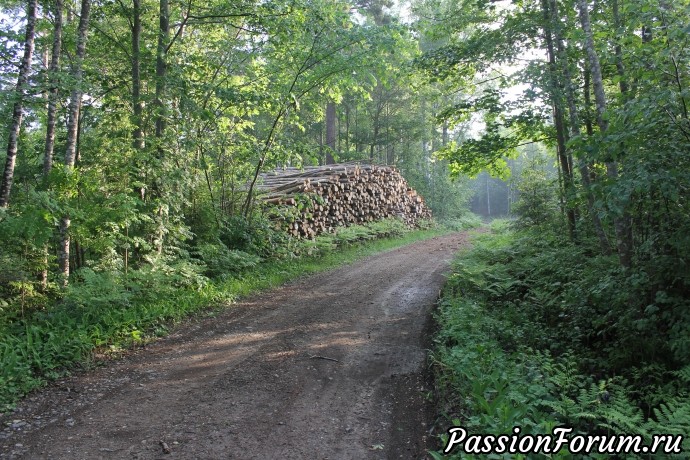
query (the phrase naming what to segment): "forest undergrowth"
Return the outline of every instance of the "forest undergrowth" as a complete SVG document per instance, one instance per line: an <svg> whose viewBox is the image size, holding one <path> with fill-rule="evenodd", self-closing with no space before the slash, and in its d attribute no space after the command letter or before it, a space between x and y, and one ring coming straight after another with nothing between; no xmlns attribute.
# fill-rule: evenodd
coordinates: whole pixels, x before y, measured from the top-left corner
<svg viewBox="0 0 690 460"><path fill-rule="evenodd" d="M551 434L556 426L568 426L581 435L641 434L647 443L654 434L690 434L690 356L687 352L688 299L659 288L647 275L644 266L628 271L621 269L615 256L596 255L588 243L570 244L558 233L545 228L517 229L508 221L494 221L491 232L477 236L472 247L457 257L436 317L439 328L431 361L435 372L440 411L446 426L462 426L471 434L512 434L514 426L520 427L522 435ZM666 456L662 453L623 456L618 458L688 458L690 442L684 439L684 453ZM474 457L455 448L448 457L433 451L434 458L507 458L499 455ZM573 455L565 449L547 458L612 458L608 455ZM533 454L509 458L544 458L548 456ZM445 447L450 436L443 434L441 441Z"/></svg>

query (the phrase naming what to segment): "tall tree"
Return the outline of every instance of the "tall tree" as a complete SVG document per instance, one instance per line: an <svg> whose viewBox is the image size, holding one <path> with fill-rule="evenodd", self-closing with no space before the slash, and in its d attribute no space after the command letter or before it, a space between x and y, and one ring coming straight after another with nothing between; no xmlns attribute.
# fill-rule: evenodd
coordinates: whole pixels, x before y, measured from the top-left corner
<svg viewBox="0 0 690 460"><path fill-rule="evenodd" d="M580 120L575 87L570 68L570 63L567 59L568 55L561 32L556 30L556 45L559 58L562 75L564 82L565 92L568 109L571 137L575 140L582 136L580 125ZM577 161L584 192L586 196L588 212L600 245L601 251L605 254L610 254L610 245L600 218L595 208L595 200L591 188L590 166L585 158L579 158ZM551 18L551 23L555 25L559 23L556 0L550 0ZM585 88L586 93L589 88Z"/></svg>
<svg viewBox="0 0 690 460"><path fill-rule="evenodd" d="M332 101L328 101L326 108L326 164L331 164L335 163L333 156L333 152L336 150L336 104Z"/></svg>
<svg viewBox="0 0 690 460"><path fill-rule="evenodd" d="M159 26L157 42L155 100L156 107L155 124L155 133L158 143L157 148L162 155L162 139L165 131L166 121L165 97L167 68L166 57L168 50L170 38L170 6L168 0L159 0Z"/></svg>
<svg viewBox="0 0 690 460"><path fill-rule="evenodd" d="M550 86L549 91L552 103L557 142L557 156L560 164L569 234L571 240L575 240L576 222L576 212L572 204L574 196L574 185L573 174L566 147L565 112L562 101L562 94L561 85L562 78L557 65L557 58L553 40L558 40L558 31L554 19L555 13L555 3L548 0L542 0L542 10L544 25L544 33L548 57Z"/></svg>
<svg viewBox="0 0 690 460"><path fill-rule="evenodd" d="M143 152L144 148L144 106L141 95L142 86L141 71L141 48L142 22L141 17L142 13L141 0L132 0L132 18L130 22L131 30L131 78L132 82L131 93L132 114L131 118L133 127L132 131L133 143L134 154ZM144 201L146 197L146 186L143 179L138 187L137 191L141 200ZM139 162L135 159L135 164Z"/></svg>
<svg viewBox="0 0 690 460"><path fill-rule="evenodd" d="M46 177L49 174L52 168L54 152L57 109L59 94L58 76L62 43L63 9L63 0L55 0L53 13L54 21L52 49L48 71L50 83L48 105L46 121L46 138L44 152L43 172Z"/></svg>
<svg viewBox="0 0 690 460"><path fill-rule="evenodd" d="M23 114L29 75L31 70L32 58L34 50L35 34L35 28L37 13L37 0L28 0L26 10L27 20L24 44L24 53L20 66L15 91L15 97L9 131L7 153L4 171L0 185L0 208L6 208L8 205L12 186L14 179L14 172L18 148L18 143L20 130L22 123Z"/></svg>
<svg viewBox="0 0 690 460"><path fill-rule="evenodd" d="M83 93L83 66L86 50L86 45L90 12L91 0L82 0L81 5L79 23L77 33L77 43L75 57L71 73L74 86L71 93L68 113L67 134L64 164L69 175L75 167L79 126L79 118ZM58 259L63 286L67 285L70 272L70 244L71 240L69 231L71 223L70 214L66 213L62 218L60 224L60 243Z"/></svg>
<svg viewBox="0 0 690 460"><path fill-rule="evenodd" d="M133 145L136 150L143 150L144 146L143 129L143 104L141 98L141 47L140 43L142 30L141 15L141 0L132 0L133 6L132 12L131 33L131 44L132 90L131 95L133 115Z"/></svg>
<svg viewBox="0 0 690 460"><path fill-rule="evenodd" d="M44 150L43 169L44 178L48 178L52 169L53 163L55 140L57 110L59 94L59 80L58 76L62 41L63 11L63 4L62 0L55 0L53 12L53 31L52 50L48 67L48 77L49 81L47 115L46 116L46 134ZM41 272L41 290L46 291L48 284L48 274L49 246L46 244L43 249L44 254Z"/></svg>
<svg viewBox="0 0 690 460"><path fill-rule="evenodd" d="M155 94L155 135L157 143L158 161L157 167L161 168L165 158L164 136L167 122L167 108L165 99L167 72L167 55L170 44L170 5L168 0L159 0L159 26L157 42ZM165 233L165 226L164 222L166 211L166 204L159 202L156 210L157 230L155 240L156 253L160 256L163 252ZM161 180L156 180L154 187L159 198L163 193L163 184Z"/></svg>
<svg viewBox="0 0 690 460"><path fill-rule="evenodd" d="M597 123L602 134L607 134L609 123L605 116L607 105L602 72L599 57L595 46L588 7L586 0L578 0L577 4L581 26L584 33L584 47L588 57L592 76L597 116ZM626 221L624 213L615 212L613 220L616 237L618 254L620 262L623 267L630 267L632 263L632 242ZM616 181L619 175L618 162L612 159L607 159L606 164L607 175L611 180Z"/></svg>

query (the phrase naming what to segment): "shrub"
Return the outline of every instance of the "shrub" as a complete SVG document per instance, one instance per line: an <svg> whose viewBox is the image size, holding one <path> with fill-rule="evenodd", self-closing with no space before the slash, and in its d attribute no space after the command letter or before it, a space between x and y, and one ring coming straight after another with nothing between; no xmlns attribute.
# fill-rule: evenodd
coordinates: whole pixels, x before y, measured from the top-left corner
<svg viewBox="0 0 690 460"><path fill-rule="evenodd" d="M518 185L519 197L512 211L518 216L515 222L517 228L539 227L554 221L558 211L557 206L557 199L558 185L556 181L549 179L549 174L546 168L546 157L537 157L529 161L528 165L523 171Z"/></svg>
<svg viewBox="0 0 690 460"><path fill-rule="evenodd" d="M280 257L288 255L287 248L289 247L290 237L285 233L276 229L272 223L266 218L262 216L254 216L250 219L246 219L241 216L233 216L227 220L220 233L220 242L230 249L256 255L262 258Z"/></svg>
<svg viewBox="0 0 690 460"><path fill-rule="evenodd" d="M481 217L475 214L471 213L467 213L459 217L443 220L439 223L444 227L454 231L462 231L479 227L482 225Z"/></svg>
<svg viewBox="0 0 690 460"><path fill-rule="evenodd" d="M204 263L206 267L205 274L210 277L222 277L255 266L261 261L261 257L239 250L232 250L221 243L215 244L207 243L199 246L196 252L198 256Z"/></svg>

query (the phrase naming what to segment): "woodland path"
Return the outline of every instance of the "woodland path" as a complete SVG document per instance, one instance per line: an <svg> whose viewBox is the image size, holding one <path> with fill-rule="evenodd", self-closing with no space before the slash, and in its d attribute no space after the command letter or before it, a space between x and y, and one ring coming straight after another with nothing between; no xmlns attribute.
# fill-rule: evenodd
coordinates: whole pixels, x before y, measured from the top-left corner
<svg viewBox="0 0 690 460"><path fill-rule="evenodd" d="M6 421L11 425L0 433L0 458L118 459L425 459L430 404L426 401L425 360L429 337L430 316L453 254L469 240L464 232L420 242L374 256L341 268L306 278L248 299L211 317L183 326L168 337L91 372L64 379L24 401Z"/></svg>

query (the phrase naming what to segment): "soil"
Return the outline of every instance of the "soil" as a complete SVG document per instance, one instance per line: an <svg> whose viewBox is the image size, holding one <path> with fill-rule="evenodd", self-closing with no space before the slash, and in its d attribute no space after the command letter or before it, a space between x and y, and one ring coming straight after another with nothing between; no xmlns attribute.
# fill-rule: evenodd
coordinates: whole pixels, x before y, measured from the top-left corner
<svg viewBox="0 0 690 460"><path fill-rule="evenodd" d="M424 241L361 260L348 266L312 276L245 300L204 319L192 321L165 338L89 372L62 379L23 400L14 412L0 417L0 458L114 459L424 459L430 442L431 392L427 380L426 351L429 347L430 318L453 253L469 239L466 233L460 233Z"/></svg>

